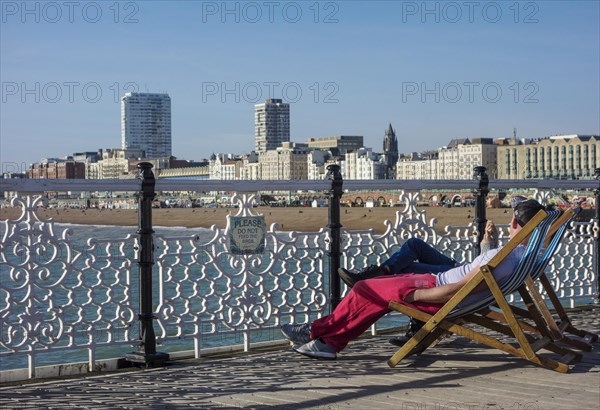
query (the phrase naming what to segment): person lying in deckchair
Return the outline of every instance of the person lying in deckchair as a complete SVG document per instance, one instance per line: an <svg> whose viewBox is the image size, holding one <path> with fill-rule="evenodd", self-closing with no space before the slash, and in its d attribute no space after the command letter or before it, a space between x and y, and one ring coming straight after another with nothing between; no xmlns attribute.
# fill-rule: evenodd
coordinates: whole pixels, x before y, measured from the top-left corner
<svg viewBox="0 0 600 410"><path fill-rule="evenodd" d="M487 264L499 249L490 249L480 255L471 262L437 273L386 275L356 282L350 291L330 315L325 316L311 323L296 325L288 324L280 326L283 335L293 343L293 350L306 356L325 359L335 359L338 352L342 351L350 341L358 337L380 318L390 311L388 304L390 300L401 301L406 304L427 313L434 314L471 278L479 271L480 266ZM513 210L513 216L509 226L510 238L514 237L537 212L545 208L536 201L531 199L518 203ZM493 275L499 283L508 278L519 262L525 249L524 245L518 245L494 270ZM465 299L466 304L478 300L478 293L473 293Z"/></svg>
<svg viewBox="0 0 600 410"><path fill-rule="evenodd" d="M393 275L409 273L437 273L442 272L461 265L422 240L417 238L410 238L391 257L378 266L372 265L360 272L352 272L343 268L338 269L339 278L351 289L357 281L388 275ZM498 233L493 222L489 220L486 225L483 238L480 244L480 252L484 253L498 246ZM405 335L390 338L389 342L396 346L401 346L407 341L422 327L423 323L411 318ZM522 196L514 196L510 202L511 208L514 209L518 203L528 200Z"/></svg>
<svg viewBox="0 0 600 410"><path fill-rule="evenodd" d="M355 273L343 268L338 269L339 278L351 289L356 282L386 275L411 274L422 274L427 273L434 274L446 271L461 265L419 238L410 238L388 259L380 265L372 265L362 271ZM497 247L497 239L498 235L493 221L489 220L486 225L483 239L480 244L481 254ZM408 340L422 327L423 323L411 318L405 335L390 338L389 342L394 345L401 346Z"/></svg>

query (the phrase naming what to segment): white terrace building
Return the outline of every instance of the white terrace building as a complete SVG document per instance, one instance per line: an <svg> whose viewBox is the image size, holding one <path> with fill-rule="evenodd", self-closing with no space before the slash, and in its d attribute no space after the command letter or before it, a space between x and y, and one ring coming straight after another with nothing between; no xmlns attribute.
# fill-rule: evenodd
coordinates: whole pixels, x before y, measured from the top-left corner
<svg viewBox="0 0 600 410"><path fill-rule="evenodd" d="M411 156L400 158L397 164L397 179L472 179L474 166L486 166L489 178L497 178L497 162L496 158L497 146L491 138L476 138L472 142L468 139L454 139L447 146L440 148L434 153L425 153L421 155L412 154Z"/></svg>
<svg viewBox="0 0 600 410"><path fill-rule="evenodd" d="M387 174L387 164L384 157L378 153L373 153L372 148L360 148L359 150L352 152L347 152L345 156L345 161L342 162L342 175L344 179L364 180L381 179L385 179Z"/></svg>
<svg viewBox="0 0 600 410"><path fill-rule="evenodd" d="M209 179L226 180L236 180L240 179L240 170L242 166L242 161L238 158L234 158L226 154L213 155L213 153L209 162Z"/></svg>
<svg viewBox="0 0 600 410"><path fill-rule="evenodd" d="M102 159L100 159L94 163L86 163L86 179L116 179L132 177L134 176L128 176L129 172L129 166L130 160L137 160L146 156L143 150L135 148L129 149L106 149L102 150Z"/></svg>
<svg viewBox="0 0 600 410"><path fill-rule="evenodd" d="M307 158L308 176L308 180L321 180L326 178L327 172L327 166L339 163L339 157L334 156L330 151L314 150L309 153Z"/></svg>
<svg viewBox="0 0 600 410"><path fill-rule="evenodd" d="M261 174L261 169L259 161L259 157L256 152L252 151L251 153L243 155L241 159L242 161L240 172L240 179L245 180L258 180L262 179Z"/></svg>
<svg viewBox="0 0 600 410"><path fill-rule="evenodd" d="M419 153L414 152L407 156L401 156L397 162L396 171L396 178L399 179L409 180L420 179L436 179L439 174L439 169L440 163L438 159L438 151L433 152Z"/></svg>
<svg viewBox="0 0 600 410"><path fill-rule="evenodd" d="M259 153L259 160L261 177L265 180L304 180L308 178L308 163L307 161L309 150L306 144L297 144L290 142L283 142L281 146L275 149Z"/></svg>

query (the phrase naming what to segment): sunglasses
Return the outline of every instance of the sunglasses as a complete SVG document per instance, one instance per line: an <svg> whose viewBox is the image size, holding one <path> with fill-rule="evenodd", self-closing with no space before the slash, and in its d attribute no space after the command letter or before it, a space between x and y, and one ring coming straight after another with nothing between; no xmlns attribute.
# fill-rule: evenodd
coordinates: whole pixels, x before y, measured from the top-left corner
<svg viewBox="0 0 600 410"><path fill-rule="evenodd" d="M510 204L511 208L515 209L515 208L518 204L527 200L527 198L523 196L516 196L512 198L511 197Z"/></svg>

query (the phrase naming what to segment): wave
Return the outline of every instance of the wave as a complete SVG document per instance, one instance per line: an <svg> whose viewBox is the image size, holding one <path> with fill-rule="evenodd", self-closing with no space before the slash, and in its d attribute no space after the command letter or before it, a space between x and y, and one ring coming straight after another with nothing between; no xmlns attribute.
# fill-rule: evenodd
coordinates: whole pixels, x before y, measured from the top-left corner
<svg viewBox="0 0 600 410"><path fill-rule="evenodd" d="M116 229L130 229L136 230L138 229L137 225L116 225L94 224L81 224L61 222L55 222L54 225L58 227L89 229L101 228ZM200 227L171 226L165 226L160 225L156 226L153 226L153 229L170 230L197 230L201 231L212 232L212 230L208 228Z"/></svg>
<svg viewBox="0 0 600 410"><path fill-rule="evenodd" d="M137 226L131 225L115 225L93 224L81 224L62 222L54 222L54 225L60 227L72 227L91 228L89 229L98 228L121 228L126 229L137 228Z"/></svg>

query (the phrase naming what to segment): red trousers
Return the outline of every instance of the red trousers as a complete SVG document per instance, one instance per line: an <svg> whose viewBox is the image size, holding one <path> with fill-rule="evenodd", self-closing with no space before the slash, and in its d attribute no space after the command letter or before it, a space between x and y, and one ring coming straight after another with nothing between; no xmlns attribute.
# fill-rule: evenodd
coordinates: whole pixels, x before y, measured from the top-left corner
<svg viewBox="0 0 600 410"><path fill-rule="evenodd" d="M389 301L397 301L431 314L435 313L444 305L431 303L417 302L411 304L403 302L404 298L416 289L436 287L436 276L429 274L400 274L391 276L385 276L357 282L332 313L313 322L311 329L311 339L321 338L327 344L332 347L338 352L344 349L348 342L358 337L380 318L390 311L388 307Z"/></svg>

